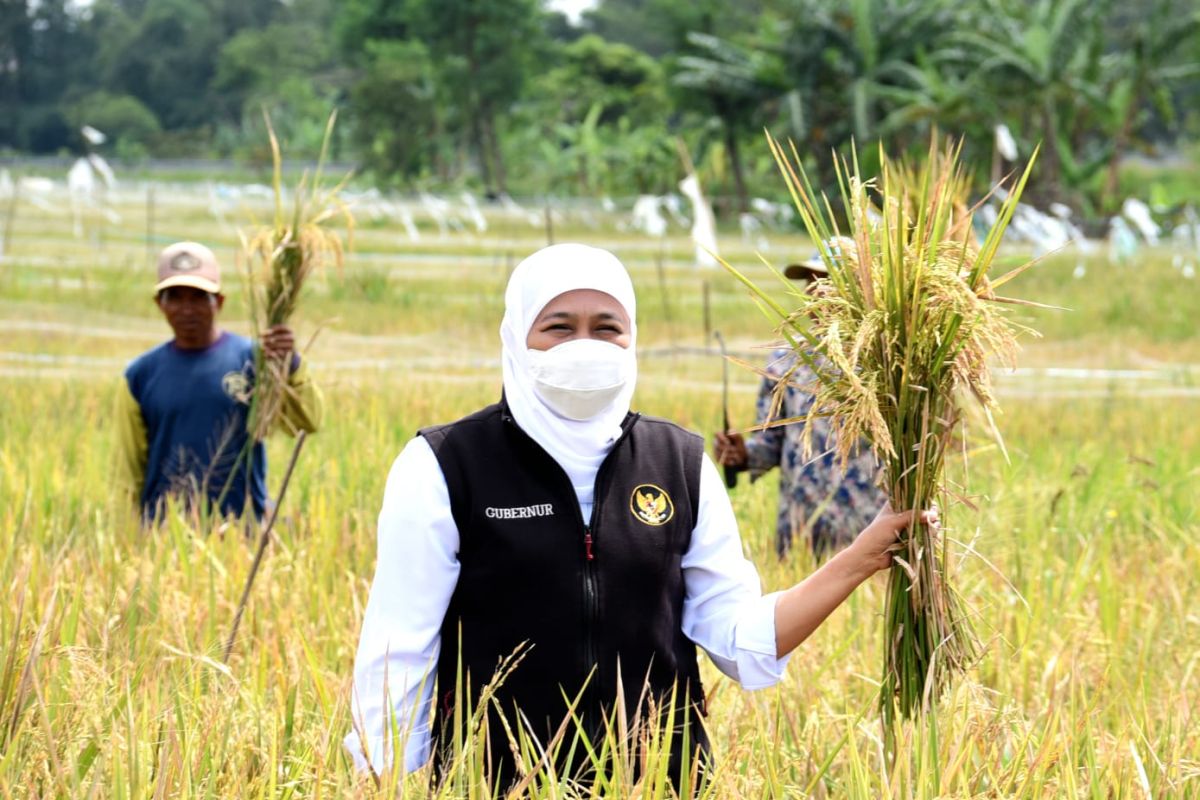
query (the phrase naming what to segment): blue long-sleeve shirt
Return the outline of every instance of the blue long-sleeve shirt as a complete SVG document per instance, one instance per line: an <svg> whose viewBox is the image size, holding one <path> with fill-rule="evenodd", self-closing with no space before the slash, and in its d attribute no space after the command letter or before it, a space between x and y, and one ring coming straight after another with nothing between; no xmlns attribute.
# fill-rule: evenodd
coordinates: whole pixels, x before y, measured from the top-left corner
<svg viewBox="0 0 1200 800"><path fill-rule="evenodd" d="M223 515L241 514L249 503L256 516L261 516L266 504L266 454L262 441L250 445L247 423L256 344L244 337L224 331L212 345L200 350L184 350L169 341L141 355L127 367L118 397L118 478L129 494L136 495L145 517L156 517L166 496L178 496L187 501L200 496L215 504L224 490L219 512ZM284 413L294 430L316 430L321 412L320 396L301 366L289 379L295 401L284 404Z"/></svg>

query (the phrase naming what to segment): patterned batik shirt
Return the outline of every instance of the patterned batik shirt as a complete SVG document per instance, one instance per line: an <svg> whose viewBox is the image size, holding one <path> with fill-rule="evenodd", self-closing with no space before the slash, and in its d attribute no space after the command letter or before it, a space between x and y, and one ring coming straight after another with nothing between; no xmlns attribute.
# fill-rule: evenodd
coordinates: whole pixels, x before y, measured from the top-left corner
<svg viewBox="0 0 1200 800"><path fill-rule="evenodd" d="M872 452L864 441L842 470L836 452L836 440L829 418L819 417L812 421L812 447L810 459L804 459L802 441L806 422L801 421L756 432L747 439L748 465L753 481L776 466L781 470L776 544L779 554L784 556L795 539L808 543L819 554L845 547L871 522L886 500L885 494L878 488L880 468ZM814 398L805 388L815 381L813 370L801 363L788 381L781 409L771 418L772 395L777 382L794 363L795 356L785 348L771 354L757 400L757 425L772 419L787 419L807 416Z"/></svg>

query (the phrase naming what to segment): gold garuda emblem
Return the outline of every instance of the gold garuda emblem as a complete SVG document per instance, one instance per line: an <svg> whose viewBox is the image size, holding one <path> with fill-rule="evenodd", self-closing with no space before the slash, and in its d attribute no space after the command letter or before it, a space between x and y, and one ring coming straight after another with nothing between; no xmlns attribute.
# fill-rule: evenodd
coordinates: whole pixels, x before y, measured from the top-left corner
<svg viewBox="0 0 1200 800"><path fill-rule="evenodd" d="M660 526L672 519L674 514L674 505L667 492L658 486L651 484L643 484L636 487L631 494L630 503L630 509L636 518L646 524L653 526Z"/></svg>

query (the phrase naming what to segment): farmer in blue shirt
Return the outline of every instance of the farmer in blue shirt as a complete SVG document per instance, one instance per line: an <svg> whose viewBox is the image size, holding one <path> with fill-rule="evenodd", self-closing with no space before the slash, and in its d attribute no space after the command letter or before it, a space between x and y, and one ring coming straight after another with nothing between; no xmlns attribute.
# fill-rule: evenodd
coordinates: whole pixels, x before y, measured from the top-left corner
<svg viewBox="0 0 1200 800"><path fill-rule="evenodd" d="M211 249L194 242L181 242L168 247L159 257L155 301L173 332L173 339L139 356L127 367L116 398L117 458L115 478L122 494L139 505L146 520L160 517L165 500L174 495L186 506L203 497L210 508L219 501L221 516L241 515L248 505L260 519L267 504L265 447L261 441L251 443L247 423L257 343L218 327L217 318L225 299L221 291L219 265ZM260 343L265 357L288 367L287 390L279 425L290 433L316 431L322 414L322 399L295 347L291 329L280 324L267 330Z"/></svg>
<svg viewBox="0 0 1200 800"><path fill-rule="evenodd" d="M805 543L820 557L846 546L872 521L887 499L879 486L880 466L868 444L863 441L843 469L836 454L836 437L829 419L819 416L810 423L804 422L814 400L810 390L817 378L806 364L796 364L796 355L787 349L777 349L769 357L758 395L756 424L761 425L773 419L798 419L802 420L754 432L748 439L733 431L715 434L714 448L719 464L750 472L752 482L777 466L781 470L776 539L777 554L784 556L797 539ZM786 277L811 283L827 274L827 269L819 254L803 263L789 265L785 271ZM772 416L773 395L777 384L792 368L779 410ZM803 441L806 423L811 425L811 457L804 458Z"/></svg>

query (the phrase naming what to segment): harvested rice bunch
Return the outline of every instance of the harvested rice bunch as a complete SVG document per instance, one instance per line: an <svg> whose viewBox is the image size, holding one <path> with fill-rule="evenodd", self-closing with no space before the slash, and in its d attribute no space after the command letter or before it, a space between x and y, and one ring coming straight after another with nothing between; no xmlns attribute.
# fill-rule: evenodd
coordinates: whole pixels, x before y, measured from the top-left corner
<svg viewBox="0 0 1200 800"><path fill-rule="evenodd" d="M273 326L287 323L297 309L302 289L310 276L332 264L341 270L345 252L340 234L327 226L335 217L343 220L352 235L353 217L338 195L349 180L348 175L330 188L322 185L322 173L337 113L329 118L317 167L311 178L306 171L292 193L292 207L288 210L282 179L282 159L278 141L268 117L267 125L274 166L273 185L275 204L273 221L242 237L251 288L252 318L258 335ZM256 362L256 383L247 425L255 440L262 440L282 417L281 410L289 400L288 375L291 365L264 358L260 349Z"/></svg>
<svg viewBox="0 0 1200 800"><path fill-rule="evenodd" d="M783 279L784 293L769 293L726 265L750 289L760 305L779 321L777 330L817 379L805 388L815 396L808 418L829 416L843 462L864 439L882 462L884 486L892 509L921 509L967 499L948 489L944 464L968 403L978 403L996 436L989 364L994 358L1012 365L1022 327L1012 322L1003 304L1026 303L997 295L997 290L1031 265L1027 263L998 278L989 277L1000 243L1030 173L1033 161L1010 189L996 221L981 244L972 233L972 210L965 202L969 184L956 147L939 145L935 134L925 161L917 166L899 165L881 152L878 177L862 176L856 156L836 163L841 205L840 219L833 204L813 191L793 144L789 153L769 136L770 145L796 207L810 235L818 243L829 274L804 292ZM951 578L953 540L918 523L898 545L889 579L881 702L885 730L891 739L897 717L910 718L926 710L976 657L978 645ZM777 386L777 409L790 378L786 375Z"/></svg>

